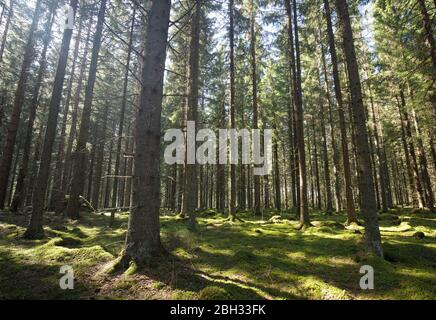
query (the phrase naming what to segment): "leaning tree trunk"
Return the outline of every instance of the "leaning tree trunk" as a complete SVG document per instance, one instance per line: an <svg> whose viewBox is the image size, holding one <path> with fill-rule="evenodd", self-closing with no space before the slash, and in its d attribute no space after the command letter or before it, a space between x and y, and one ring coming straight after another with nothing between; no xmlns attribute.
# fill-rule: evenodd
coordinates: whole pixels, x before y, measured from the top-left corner
<svg viewBox="0 0 436 320"><path fill-rule="evenodd" d="M160 239L160 224L159 220L160 198L160 168L159 157L155 157L160 153L161 116L163 92L163 83L171 1L166 0L152 2L148 17L147 32L143 67L142 72L142 84L139 109L137 116L135 137L136 143L134 159L135 163L135 170L133 188L133 204L129 219L128 228L124 250L120 261L124 266L128 266L129 262L134 261L138 263L147 263L157 256L161 254L163 250Z"/></svg>
<svg viewBox="0 0 436 320"><path fill-rule="evenodd" d="M16 140L20 117L24 102L26 89L29 75L29 70L35 55L34 40L34 36L38 26L42 8L42 0L38 0L35 9L31 26L30 26L24 51L24 56L18 81L16 88L14 101L7 130L6 140L0 164L0 209L3 209L7 190Z"/></svg>
<svg viewBox="0 0 436 320"><path fill-rule="evenodd" d="M80 194L83 192L85 179L85 173L83 169L84 158L86 153L86 145L88 140L90 125L93 95L96 78L97 68L101 43L107 0L102 0L98 15L98 20L93 42L93 46L87 86L85 92L85 97L79 133L75 153L73 167L73 172L71 186L70 195L66 211L68 217L75 220L79 219L79 212L80 206L79 202Z"/></svg>
<svg viewBox="0 0 436 320"><path fill-rule="evenodd" d="M44 236L43 225L43 220L44 200L48 185L52 150L55 138L60 104L61 100L69 49L73 31L72 29L66 28L64 31L56 74L53 87L52 94L49 106L49 112L43 147L38 175L36 182L37 187L34 192L32 203L33 208L30 223L24 235L25 238L32 239L42 238ZM78 0L71 0L70 5L73 10L75 16L77 8Z"/></svg>
<svg viewBox="0 0 436 320"><path fill-rule="evenodd" d="M350 18L349 15L347 0L336 0L336 5L340 24L346 63L347 67L351 99L351 105L354 125L356 132L356 139L357 159L360 172L359 177L359 186L361 201L361 213L365 222L365 238L366 246L377 255L383 256L383 252L377 214L377 207L373 181L368 136L365 120L365 111L363 103L362 90L359 73Z"/></svg>

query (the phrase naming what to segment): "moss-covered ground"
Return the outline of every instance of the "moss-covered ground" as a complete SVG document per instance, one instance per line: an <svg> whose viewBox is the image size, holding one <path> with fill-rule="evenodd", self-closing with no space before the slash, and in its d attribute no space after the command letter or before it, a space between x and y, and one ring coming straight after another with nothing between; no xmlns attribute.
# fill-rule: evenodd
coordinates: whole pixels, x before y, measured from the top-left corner
<svg viewBox="0 0 436 320"><path fill-rule="evenodd" d="M356 225L345 227L345 215L339 214L328 216L321 212L310 214L315 227L300 231L296 230L299 222L289 213L266 212L262 219L253 217L249 211L238 214L245 222L230 223L224 216L209 210L198 214L199 228L195 233L187 230L187 221L169 212L162 212L162 242L170 254L146 267L138 269L131 268L126 272L112 273L108 271L122 248L127 226L128 213L117 213L115 228L108 228L108 214L96 213L83 213L81 221L71 222L47 212L45 222L46 239L35 241L22 240L21 236L29 216L0 212L0 299L436 299L436 215L429 213L413 212L407 209L398 209L379 216L385 252L385 260L365 254L362 250L362 238L363 228ZM62 265L70 265L75 271L75 290L62 290L59 285L60 269ZM375 271L375 290L362 290L358 284L362 275L359 271L362 265L371 265Z"/></svg>

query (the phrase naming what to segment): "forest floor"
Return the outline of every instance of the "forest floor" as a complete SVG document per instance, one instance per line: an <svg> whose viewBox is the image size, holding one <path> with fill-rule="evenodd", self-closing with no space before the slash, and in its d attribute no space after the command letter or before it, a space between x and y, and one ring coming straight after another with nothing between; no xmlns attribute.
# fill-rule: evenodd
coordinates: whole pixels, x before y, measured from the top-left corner
<svg viewBox="0 0 436 320"><path fill-rule="evenodd" d="M81 221L71 222L47 212L45 222L47 239L32 241L20 239L29 217L5 212L0 213L0 299L436 299L436 215L429 213L413 212L409 209L399 209L380 216L380 221L386 260L366 255L362 251L362 226L344 227L345 218L343 214L326 215L314 212L311 216L315 227L300 231L296 230L298 223L290 213L282 213L282 217L269 218L277 214L270 212L262 218L255 218L248 212L239 213L245 222L232 223L225 221L225 217L212 211L206 211L198 215L199 229L195 234L187 230L187 221L167 212L161 214L162 240L170 255L146 268L120 273L109 273L110 267L122 248L127 226L128 213L117 213L116 228L107 227L109 214L83 213ZM375 272L375 290L360 290L359 281L362 276L359 272L361 265L371 265ZM62 265L71 265L75 274L75 290L62 290L59 285L60 269ZM419 239L415 232L423 232L426 237Z"/></svg>

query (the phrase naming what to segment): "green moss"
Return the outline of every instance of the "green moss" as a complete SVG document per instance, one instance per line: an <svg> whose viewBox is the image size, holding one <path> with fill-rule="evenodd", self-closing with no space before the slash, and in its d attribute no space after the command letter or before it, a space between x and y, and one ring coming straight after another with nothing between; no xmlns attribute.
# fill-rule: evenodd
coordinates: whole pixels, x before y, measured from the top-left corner
<svg viewBox="0 0 436 320"><path fill-rule="evenodd" d="M363 232L363 226L353 225L345 226L346 214L326 215L322 212L311 212L311 218L315 227L302 232L294 229L299 225L292 212L281 212L281 218L273 218L274 223L267 221L278 214L272 210L264 212L264 220L256 219L250 211L243 211L238 214L246 223L232 224L223 220L223 215L202 214L198 216L199 230L196 234L186 230L187 221L178 219L173 213L167 213L161 217L162 224L161 235L164 246L172 255L154 267L137 269L133 264L124 275L119 269L109 273L123 247L128 216L124 214L117 214L117 228L107 228L109 216L96 214L84 215L81 221L73 223L51 216L47 216L46 239L28 242L22 238L25 222L22 216L0 214L0 298L50 298L57 299L86 298L181 299L212 298L216 295L225 295L224 299L436 299L435 285L436 217L425 212L415 212L405 209L381 215L381 231L386 260L366 254L363 249L362 235L354 232ZM73 267L78 280L77 289L67 292L59 290L59 267L67 264ZM359 286L360 267L366 264L373 266L375 271L375 290L361 290ZM425 234L425 238L414 236L419 231Z"/></svg>
<svg viewBox="0 0 436 320"><path fill-rule="evenodd" d="M231 295L223 288L214 286L208 286L201 290L198 295L199 300L227 300L231 299Z"/></svg>

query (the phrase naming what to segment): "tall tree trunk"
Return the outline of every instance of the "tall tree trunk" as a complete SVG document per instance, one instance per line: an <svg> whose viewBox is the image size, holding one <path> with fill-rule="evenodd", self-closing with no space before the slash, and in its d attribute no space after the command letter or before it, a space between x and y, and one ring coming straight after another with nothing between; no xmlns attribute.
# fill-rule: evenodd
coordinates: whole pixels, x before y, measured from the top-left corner
<svg viewBox="0 0 436 320"><path fill-rule="evenodd" d="M0 163L0 209L3 209L5 200L12 162L21 112L24 102L25 95L29 74L29 70L35 56L34 39L34 35L37 29L42 9L42 0L38 0L34 11L33 18L28 34L20 73L15 93L14 101L7 130L7 134L2 156Z"/></svg>
<svg viewBox="0 0 436 320"><path fill-rule="evenodd" d="M258 119L259 117L258 99L257 84L257 72L256 49L256 40L255 23L256 25L254 0L250 0L250 42L251 64L252 91L253 118L253 129L258 129L259 127ZM254 174L253 178L254 188L254 214L257 216L261 215L261 211L260 204L261 200L260 189L260 176Z"/></svg>
<svg viewBox="0 0 436 320"><path fill-rule="evenodd" d="M291 9L290 0L285 0L285 4L288 20L288 40L290 48L292 82L293 96L293 100L295 111L295 139L297 143L298 157L299 185L298 189L299 199L299 209L301 228L306 227L311 225L309 215L307 192L307 184L306 161L305 152L303 108L301 74L300 51L297 10L296 1L293 0Z"/></svg>
<svg viewBox="0 0 436 320"><path fill-rule="evenodd" d="M342 195L341 187L340 168L340 159L339 152L337 146L335 132L334 127L333 114L332 105L333 107L332 99L330 93L329 77L327 71L325 52L323 44L321 42L321 55L323 71L324 78L325 84L324 89L328 102L328 117L329 129L332 147L333 155L333 164L335 180L335 206L337 211L341 211L342 207L341 195Z"/></svg>
<svg viewBox="0 0 436 320"><path fill-rule="evenodd" d="M98 135L98 145L96 165L96 169L94 179L95 182L91 198L92 205L95 209L99 209L99 202L101 190L101 183L103 168L104 148L106 140L107 128L109 107L109 103L107 101L102 112L102 121L103 121L102 125L101 134Z"/></svg>
<svg viewBox="0 0 436 320"><path fill-rule="evenodd" d="M11 21L13 17L13 12L15 0L10 0L9 8L8 13L7 19L5 25L1 43L0 48L0 66L2 65L4 52L7 40L8 33L10 26ZM0 70L0 75L1 73L1 68ZM0 106L0 107L4 107L2 106Z"/></svg>
<svg viewBox="0 0 436 320"><path fill-rule="evenodd" d="M421 168L421 173L424 190L425 198L425 205L432 213L434 210L434 196L430 176L428 170L428 164L423 142L422 138L423 134L418 124L417 116L414 108L412 106L412 113L413 123L416 135L417 136L418 154L419 163Z"/></svg>
<svg viewBox="0 0 436 320"><path fill-rule="evenodd" d="M328 39L333 71L334 85L336 99L338 106L339 124L341 135L342 155L345 184L346 197L347 217L347 224L357 222L357 216L355 210L353 194L352 188L351 173L349 157L348 142L345 118L345 113L342 94L338 64L338 61L332 23L330 7L328 0L324 0L324 7L326 15Z"/></svg>
<svg viewBox="0 0 436 320"><path fill-rule="evenodd" d="M401 130L401 136L403 148L404 156L405 156L408 181L412 203L413 207L419 207L419 196L415 186L414 175L411 162L411 158L408 147L407 137L406 126L405 122L403 118L402 105L398 96L396 96L398 109L400 118Z"/></svg>
<svg viewBox="0 0 436 320"><path fill-rule="evenodd" d="M110 192L111 188L113 185L110 180L110 177L112 169L113 152L114 144L114 140L112 137L110 140L109 152L109 156L107 166L105 181L105 190L104 194L103 207L105 208L109 208L110 202ZM116 131L115 130L116 124L115 120L113 120L112 127L112 132Z"/></svg>
<svg viewBox="0 0 436 320"><path fill-rule="evenodd" d="M371 88L369 84L370 102L372 115L374 136L376 144L375 146L378 160L379 162L380 191L381 195L381 208L382 212L387 212L389 208L388 203L387 189L388 189L386 178L388 174L384 171L387 169L387 164L384 163L384 159L382 155L384 146L382 144L381 139L379 133L379 127L378 122L376 116L376 112L372 96ZM375 181L376 187L377 192L377 181Z"/></svg>
<svg viewBox="0 0 436 320"><path fill-rule="evenodd" d="M340 23L344 50L347 67L351 98L351 105L356 134L356 146L358 158L357 159L360 173L359 178L359 186L361 201L361 213L365 222L365 238L366 246L377 255L383 256L383 252L377 214L377 206L375 196L368 139L368 135L365 120L365 112L363 102L362 91L353 38L351 23L348 8L347 0L336 0L336 6Z"/></svg>
<svg viewBox="0 0 436 320"><path fill-rule="evenodd" d="M281 191L280 180L279 158L278 155L278 138L276 138L274 143L273 146L274 169L274 175L275 195L275 206L278 211L281 211L282 209Z"/></svg>
<svg viewBox="0 0 436 320"><path fill-rule="evenodd" d="M56 7L55 6L55 1L53 3L45 25L44 30L43 48L40 59L38 73L35 85L33 89L31 103L29 109L29 115L27 125L22 158L18 175L16 187L11 207L11 212L17 212L23 201L23 192L25 189L25 182L28 172L30 154L34 122L36 117L36 113L38 106L38 100L43 78L45 74L47 65L46 55L51 38L51 32L54 20Z"/></svg>
<svg viewBox="0 0 436 320"><path fill-rule="evenodd" d="M81 61L81 65L78 78L78 82L75 94L73 100L72 114L71 119L71 123L67 143L62 171L62 181L61 190L64 192L68 192L69 187L70 183L72 164L72 156L73 144L76 137L77 129L77 125L79 110L80 99L83 87L83 83L85 78L85 74L87 63L87 59L89 48L89 43L91 32L93 28L92 17L90 17L89 21L89 25L85 42L85 46L83 51L83 55Z"/></svg>
<svg viewBox="0 0 436 320"><path fill-rule="evenodd" d="M235 82L235 65L234 42L234 0L229 0L229 15L230 23L229 30L230 52L230 129L236 129L236 112L235 89L236 91ZM230 192L229 211L230 219L234 221L236 218L236 164L230 164Z"/></svg>
<svg viewBox="0 0 436 320"><path fill-rule="evenodd" d="M187 93L185 119L186 126L188 125L188 121L193 121L197 127L198 112L199 64L199 51L201 8L201 0L193 0L195 4L195 11L191 21L190 34L190 44L189 55ZM196 148L194 146L194 159L190 159L195 163L189 163L188 152L186 152L185 166L185 177L182 210L182 215L187 215L189 218L189 228L195 230L196 226L197 190L198 186L197 181L197 168L195 156L195 152ZM195 137L192 140L186 133L186 151L190 148L189 141L191 140L191 143L195 144ZM195 127L195 135L197 131Z"/></svg>
<svg viewBox="0 0 436 320"><path fill-rule="evenodd" d="M83 15L80 15L79 27L77 32L75 46L73 54L72 63L66 98L63 110L63 116L56 158L56 163L53 187L51 200L51 204L55 209L56 213L60 214L64 207L64 203L65 199L64 190L62 187L63 175L63 166L65 150L65 143L66 131L69 109L72 93L72 89L74 78L81 39L83 23Z"/></svg>
<svg viewBox="0 0 436 320"><path fill-rule="evenodd" d="M36 183L37 187L33 195L32 206L33 208L30 223L24 235L25 238L32 239L42 238L44 236L43 225L43 215L45 195L48 187L50 166L53 146L55 137L60 103L61 102L63 86L68 58L69 48L72 36L73 29L66 28L64 31L57 69L53 87L52 94L49 106L49 113L41 157L40 166ZM78 0L71 0L70 5L73 10L75 17Z"/></svg>
<svg viewBox="0 0 436 320"><path fill-rule="evenodd" d="M128 52L126 62L126 67L124 77L123 89L121 107L119 119L117 145L115 157L115 168L114 173L115 177L112 192L112 207L117 207L118 201L118 186L120 169L121 153L122 142L123 140L125 116L127 104L127 100L128 86L131 57L133 38L133 34L135 23L136 6L134 6L134 10L132 16L132 21L130 31L128 46ZM111 211L111 216L109 225L112 227L115 219L115 211ZM122 206L122 203L118 205Z"/></svg>
<svg viewBox="0 0 436 320"><path fill-rule="evenodd" d="M314 166L315 172L315 181L317 193L317 199L316 197L317 203L317 209L321 211L322 204L321 206L322 201L321 197L320 178L319 170L318 155L317 139L315 125L315 119L313 116L312 121L313 140L314 152L314 160L315 168Z"/></svg>
<svg viewBox="0 0 436 320"><path fill-rule="evenodd" d="M162 252L160 237L159 209L160 201L160 168L159 157L155 157L160 153L160 140L161 112L163 92L163 83L171 1L166 0L152 2L148 17L145 57L142 72L142 87L135 134L136 145L135 156L135 174L133 188L133 205L129 219L125 248L122 254L121 262L127 267L131 260L140 263L147 263Z"/></svg>
<svg viewBox="0 0 436 320"><path fill-rule="evenodd" d="M88 140L93 96L94 87L96 79L97 68L101 43L102 34L106 8L107 0L102 0L99 11L97 24L93 42L93 46L90 66L87 86L85 92L85 99L83 108L80 128L77 142L73 164L73 171L70 195L66 212L68 217L75 220L79 219L79 198L84 189L85 173L82 167L84 161L84 157L86 153L86 145Z"/></svg>
<svg viewBox="0 0 436 320"><path fill-rule="evenodd" d="M322 159L324 167L324 179L326 194L326 213L329 215L333 213L332 191L331 186L330 169L329 162L328 149L327 134L325 120L325 106L324 101L321 101L320 108L320 125L322 140ZM320 87L322 87L321 78L321 74L318 69L318 76ZM328 83L326 78L325 81L325 85L328 91ZM327 91L328 99L327 99L330 104L330 97Z"/></svg>
<svg viewBox="0 0 436 320"><path fill-rule="evenodd" d="M414 142L413 142L411 121L409 117L407 110L406 102L403 90L400 91L401 104L402 108L401 113L401 117L403 120L407 139L411 162L411 166L412 166L417 195L418 201L418 206L421 210L424 206L425 202L425 196L423 188L423 185L417 159Z"/></svg>

